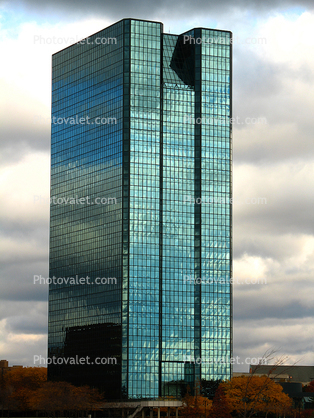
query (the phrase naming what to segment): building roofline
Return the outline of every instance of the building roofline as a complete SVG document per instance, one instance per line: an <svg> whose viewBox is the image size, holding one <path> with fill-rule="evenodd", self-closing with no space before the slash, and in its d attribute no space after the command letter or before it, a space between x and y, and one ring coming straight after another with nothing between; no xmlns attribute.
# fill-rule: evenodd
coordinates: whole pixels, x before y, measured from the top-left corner
<svg viewBox="0 0 314 418"><path fill-rule="evenodd" d="M103 31L104 30L108 29L121 22L129 20L129 21L134 20L132 21L146 22L159 24L162 26L162 30L164 26L162 22L158 21L142 19L132 18L124 18L92 34L87 36L72 44L52 54L52 57L75 45L83 40L95 35ZM181 36L196 29L210 30L220 32L230 33L232 36L232 32L227 30L223 30L211 28L200 27L196 27L188 30L180 34L175 34L163 32L161 33L164 34L176 36Z"/></svg>
<svg viewBox="0 0 314 418"><path fill-rule="evenodd" d="M118 24L118 23L129 20L138 21L148 22L153 23L157 23L162 25L163 28L163 24L162 22L149 20L132 18L123 18L116 22L92 34L87 36L72 44L58 51L51 55L53 56L75 45L83 40L95 35Z"/></svg>
<svg viewBox="0 0 314 418"><path fill-rule="evenodd" d="M209 28L203 27L196 27L192 28L190 30L186 31L181 34L182 35L186 33L196 29L207 30L215 31L220 32L230 33L231 35L233 34L232 31L220 29Z"/></svg>

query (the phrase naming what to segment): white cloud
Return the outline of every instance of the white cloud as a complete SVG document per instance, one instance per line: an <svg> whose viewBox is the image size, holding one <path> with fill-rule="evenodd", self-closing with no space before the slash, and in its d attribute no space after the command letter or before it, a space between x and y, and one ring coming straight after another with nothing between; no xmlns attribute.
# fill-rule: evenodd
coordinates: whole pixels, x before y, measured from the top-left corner
<svg viewBox="0 0 314 418"><path fill-rule="evenodd" d="M28 224L30 223L47 222L49 215L50 165L50 158L47 153L37 152L28 154L18 163L13 164L0 169L0 180L2 204L0 210L0 216L8 221Z"/></svg>
<svg viewBox="0 0 314 418"><path fill-rule="evenodd" d="M265 37L268 42L256 50L265 60L269 60L275 63L283 63L291 69L300 69L304 64L314 65L314 57L311 52L314 46L313 32L314 20L314 14L310 12L305 12L298 16L293 16L292 20L289 16L278 15L271 18L261 25L260 32L260 36Z"/></svg>
<svg viewBox="0 0 314 418"><path fill-rule="evenodd" d="M0 321L0 345L1 359L9 360L9 365L18 364L26 366L34 366L34 355L38 355L47 356L47 338L46 333L39 333L23 332L18 326L19 320L22 325L26 318L28 322L26 326L24 325L25 330L34 323L41 323L41 328L45 328L47 321L47 316L46 303L12 302L6 302L2 301L0 313L1 317L5 314L6 318ZM9 324L13 320L15 327L13 330ZM18 315L23 312L23 315Z"/></svg>
<svg viewBox="0 0 314 418"><path fill-rule="evenodd" d="M1 44L2 53L6 60L6 65L0 67L0 78L5 78L7 83L17 87L20 91L28 94L33 99L37 100L49 109L51 102L51 55L65 48L87 36L100 30L113 22L102 19L88 19L66 24L63 23L53 24L33 22L26 22L16 29L18 36L13 39L8 37L6 31Z"/></svg>

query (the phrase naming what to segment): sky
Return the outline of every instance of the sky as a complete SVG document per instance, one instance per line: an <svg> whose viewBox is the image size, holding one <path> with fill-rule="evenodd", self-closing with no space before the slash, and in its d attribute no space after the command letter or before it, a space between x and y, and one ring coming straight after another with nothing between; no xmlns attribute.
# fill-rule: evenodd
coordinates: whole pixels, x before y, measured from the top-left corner
<svg viewBox="0 0 314 418"><path fill-rule="evenodd" d="M313 305L314 283L314 149L313 145L314 115L314 4L312 0L294 1L283 0L195 1L109 0L105 1L33 0L17 1L0 1L0 46L1 52L0 81L0 197L0 359L7 359L11 365L34 366L34 356L47 356L47 331L48 289L46 285L34 283L34 275L48 276L49 188L50 178L51 55L123 18L130 17L164 22L164 32L178 34L197 26L233 31L233 189L235 201L233 205L234 357L239 357L234 371L248 371L247 363L254 362L270 349L275 349L278 356L287 356L287 364L314 365L314 312Z"/></svg>

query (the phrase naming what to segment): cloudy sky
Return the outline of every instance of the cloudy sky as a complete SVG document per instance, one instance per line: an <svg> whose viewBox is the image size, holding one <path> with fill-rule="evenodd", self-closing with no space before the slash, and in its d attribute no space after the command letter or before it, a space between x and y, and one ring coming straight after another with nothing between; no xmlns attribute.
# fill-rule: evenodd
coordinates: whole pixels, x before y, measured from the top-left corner
<svg viewBox="0 0 314 418"><path fill-rule="evenodd" d="M33 284L34 275L48 276L48 255L50 142L51 54L125 17L163 21L165 32L180 33L194 27L207 27L230 30L234 33L233 92L234 131L233 136L234 160L234 277L237 282L234 286L234 354L242 360L260 357L267 349L276 348L293 362L314 366L314 223L313 218L314 196L314 150L313 143L314 121L314 4L312 0L295 1L281 0L198 1L110 0L105 1L33 0L19 1L0 1L0 42L1 46L0 87L0 159L1 221L0 320L0 358L9 360L10 364L34 365L33 355L46 356L47 336L47 286ZM238 365L235 370L246 370L248 366ZM264 198L259 205L258 198Z"/></svg>

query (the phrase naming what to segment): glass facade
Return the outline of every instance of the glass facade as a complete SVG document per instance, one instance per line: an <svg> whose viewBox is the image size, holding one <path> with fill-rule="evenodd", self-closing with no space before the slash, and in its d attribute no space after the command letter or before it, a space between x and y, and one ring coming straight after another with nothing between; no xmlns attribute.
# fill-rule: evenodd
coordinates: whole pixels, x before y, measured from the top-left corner
<svg viewBox="0 0 314 418"><path fill-rule="evenodd" d="M123 128L123 21L89 38L89 43L79 43L58 53L53 56L52 91L51 183L51 196L53 200L50 212L50 278L88 278L91 284L97 278L117 278L111 283L102 285L58 283L49 285L49 318L48 331L49 357L91 357L92 362L98 357L117 358L117 365L51 365L48 369L50 378L68 379L74 383L103 386L103 374L106 373L110 382L109 395L114 396L121 388L121 332L122 270L122 208ZM94 43L96 38L117 38L117 43L98 45ZM100 116L117 123L96 123ZM111 204L90 204L104 198ZM70 199L66 205L61 200L75 198L75 204ZM88 202L77 203L87 198Z"/></svg>
<svg viewBox="0 0 314 418"><path fill-rule="evenodd" d="M96 386L103 390L107 399L155 398L171 395L181 397L187 386L199 381L230 378L232 349L232 294L230 280L232 273L232 181L231 108L231 32L198 28L178 36L163 33L163 25L158 22L125 19L81 42L53 55L52 103L51 210L50 235L50 277L63 278L77 277L88 278L91 283L69 284L65 280L50 284L48 357L62 358L90 356L90 365L51 364L48 368L49 378ZM95 364L97 357L111 360L101 365ZM96 284L97 278L106 278L105 283ZM64 203L71 197L75 198L75 204ZM83 123L69 123L80 119Z"/></svg>

